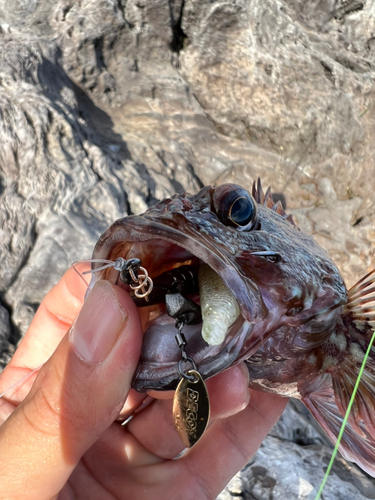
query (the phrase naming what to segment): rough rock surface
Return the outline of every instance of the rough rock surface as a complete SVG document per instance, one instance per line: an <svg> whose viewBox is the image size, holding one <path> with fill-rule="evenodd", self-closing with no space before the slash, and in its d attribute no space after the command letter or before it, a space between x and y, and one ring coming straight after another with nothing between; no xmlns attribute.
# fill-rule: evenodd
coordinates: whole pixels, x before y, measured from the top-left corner
<svg viewBox="0 0 375 500"><path fill-rule="evenodd" d="M6 363L19 336L24 333L42 297L74 260L90 257L94 242L107 225L120 216L143 211L148 205L176 191L194 191L216 179L249 185L257 174L286 198L287 204L303 230L314 234L318 242L330 251L350 285L374 265L375 161L375 5L374 1L252 0L215 1L203 0L29 0L11 2L0 0L0 335L1 365ZM330 447L299 406L292 403L250 464L231 482L219 498L270 499L313 499L328 460ZM354 467L338 459L323 498L375 498L375 482Z"/></svg>

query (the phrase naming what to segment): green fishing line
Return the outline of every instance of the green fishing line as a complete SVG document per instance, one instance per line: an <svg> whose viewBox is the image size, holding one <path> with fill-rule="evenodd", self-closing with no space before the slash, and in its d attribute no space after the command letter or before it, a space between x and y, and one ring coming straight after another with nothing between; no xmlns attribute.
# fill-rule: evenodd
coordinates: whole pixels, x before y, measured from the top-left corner
<svg viewBox="0 0 375 500"><path fill-rule="evenodd" d="M314 500L319 500L323 491L332 467L347 423L348 419L356 394L370 351L375 338L375 329L369 344L360 370L354 388L343 422L340 431L326 472L317 494Z"/></svg>

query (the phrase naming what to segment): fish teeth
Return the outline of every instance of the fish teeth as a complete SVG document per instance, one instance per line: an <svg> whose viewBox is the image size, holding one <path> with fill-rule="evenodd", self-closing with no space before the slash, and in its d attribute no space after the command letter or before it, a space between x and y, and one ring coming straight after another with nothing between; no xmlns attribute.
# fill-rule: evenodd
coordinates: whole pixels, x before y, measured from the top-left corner
<svg viewBox="0 0 375 500"><path fill-rule="evenodd" d="M219 345L224 341L230 327L240 315L239 307L236 299L230 291L226 287L220 276L207 265L201 264L198 274L198 278L200 297L200 302L203 322L202 331L202 338L210 345Z"/></svg>

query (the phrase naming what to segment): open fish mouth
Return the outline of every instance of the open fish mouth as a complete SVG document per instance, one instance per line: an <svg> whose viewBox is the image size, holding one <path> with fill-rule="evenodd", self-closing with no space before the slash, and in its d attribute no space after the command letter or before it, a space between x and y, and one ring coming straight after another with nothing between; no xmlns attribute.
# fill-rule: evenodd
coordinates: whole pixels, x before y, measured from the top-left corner
<svg viewBox="0 0 375 500"><path fill-rule="evenodd" d="M176 318L168 315L166 303L167 295L178 294L202 308L203 321L192 321L198 324L185 324L183 330L187 343L186 352L195 362L203 378L209 378L233 364L241 355L259 315L259 304L253 299L257 288L248 277L241 275L225 254L190 227L184 232L174 227L154 221L149 221L143 216L130 216L114 223L100 238L93 253L93 259L107 259L113 261L120 257L127 259L139 259L153 281L154 287L148 298L148 303L145 299L133 297L141 316L144 332L141 357L132 385L137 391L174 389L179 382L178 363L181 358L181 351L176 342ZM93 274L90 289L98 279L106 279L131 292L130 287L119 279L119 272L112 267ZM215 291L212 303L202 291L202 286L210 289L211 281ZM217 287L224 289L224 298L221 302ZM202 330L211 331L208 335L208 342L202 337ZM93 263L93 269L100 267L98 263ZM221 336L215 337L217 329ZM228 305L229 313L224 311ZM227 318L223 320L223 311ZM186 369L192 368L186 363Z"/></svg>

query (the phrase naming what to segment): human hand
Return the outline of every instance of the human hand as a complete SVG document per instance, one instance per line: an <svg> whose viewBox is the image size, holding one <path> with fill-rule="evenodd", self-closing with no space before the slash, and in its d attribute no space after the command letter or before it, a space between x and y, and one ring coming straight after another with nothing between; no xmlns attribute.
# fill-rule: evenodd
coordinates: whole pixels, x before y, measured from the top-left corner
<svg viewBox="0 0 375 500"><path fill-rule="evenodd" d="M232 477L253 455L284 409L287 400L273 395L248 390L248 374L243 364L236 366L207 381L211 404L211 424L199 442L179 459L172 460L185 448L173 427L171 394L152 394L160 398L136 415L126 427L114 422L121 410L130 414L146 396L129 389L139 356L142 338L140 318L133 302L124 290L107 282L97 283L83 306L85 285L73 269L69 269L58 284L45 297L28 331L10 363L0 376L0 393L48 359L40 370L12 394L7 393L0 401L0 497L8 499L122 499L214 499Z"/></svg>

